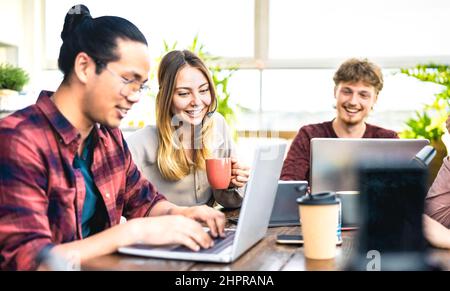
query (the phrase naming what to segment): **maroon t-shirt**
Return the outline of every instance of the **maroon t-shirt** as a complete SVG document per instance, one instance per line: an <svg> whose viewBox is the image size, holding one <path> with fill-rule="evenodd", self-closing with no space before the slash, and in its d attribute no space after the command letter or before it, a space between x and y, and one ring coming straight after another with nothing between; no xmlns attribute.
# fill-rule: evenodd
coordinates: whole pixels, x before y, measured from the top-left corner
<svg viewBox="0 0 450 291"><path fill-rule="evenodd" d="M302 127L292 143L284 163L280 179L288 181L291 180L304 180L309 181L310 177L310 142L312 138L338 138L332 126L332 121L316 124L312 124ZM375 126L366 123L366 130L362 138L398 138L398 134L394 131Z"/></svg>

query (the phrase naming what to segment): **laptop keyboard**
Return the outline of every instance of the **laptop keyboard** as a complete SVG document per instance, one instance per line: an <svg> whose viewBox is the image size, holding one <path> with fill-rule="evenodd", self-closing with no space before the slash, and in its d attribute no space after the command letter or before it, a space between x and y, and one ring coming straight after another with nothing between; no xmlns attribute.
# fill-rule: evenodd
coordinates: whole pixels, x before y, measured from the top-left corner
<svg viewBox="0 0 450 291"><path fill-rule="evenodd" d="M172 250L174 251L183 252L206 253L210 254L213 253L219 253L228 247L233 243L235 235L235 231L233 230L225 230L225 236L224 238L220 237L214 238L211 236L214 242L214 246L212 248L206 249L201 249L200 251L196 252L192 251L192 250L184 246L180 246Z"/></svg>

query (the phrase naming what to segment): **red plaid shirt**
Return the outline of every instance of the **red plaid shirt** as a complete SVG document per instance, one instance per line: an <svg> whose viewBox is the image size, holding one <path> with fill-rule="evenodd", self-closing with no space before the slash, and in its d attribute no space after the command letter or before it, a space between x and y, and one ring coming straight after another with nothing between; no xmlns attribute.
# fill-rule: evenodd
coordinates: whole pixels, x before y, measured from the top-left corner
<svg viewBox="0 0 450 291"><path fill-rule="evenodd" d="M37 268L37 257L44 248L81 239L82 235L81 219L86 190L82 173L73 167L73 161L80 143L80 136L78 132L58 110L50 98L53 93L43 91L36 104L18 112L0 121L0 270L32 270ZM165 198L156 191L155 187L143 177L133 162L127 146L120 131L102 126L95 126L93 163L91 168L94 181L103 199L108 215L108 221L105 228L119 224L122 215L129 219L146 216L157 202Z"/></svg>

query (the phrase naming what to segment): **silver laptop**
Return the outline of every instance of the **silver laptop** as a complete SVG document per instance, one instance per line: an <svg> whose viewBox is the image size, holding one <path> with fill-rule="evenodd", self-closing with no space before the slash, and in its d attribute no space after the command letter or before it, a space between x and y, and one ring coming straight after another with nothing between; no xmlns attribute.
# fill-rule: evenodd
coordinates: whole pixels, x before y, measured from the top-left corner
<svg viewBox="0 0 450 291"><path fill-rule="evenodd" d="M235 260L259 241L265 236L274 202L278 181L281 171L284 155L286 148L286 144L275 144L260 146L256 149L250 175L250 180L247 185L245 195L240 213L240 218L236 230L227 230L227 238L215 240L215 246L209 249L205 249L198 252L194 252L184 246L176 245L161 247L154 247L146 245L136 245L119 248L119 252L125 254L158 258L210 262L230 263Z"/></svg>
<svg viewBox="0 0 450 291"><path fill-rule="evenodd" d="M306 194L308 185L308 181L285 181L281 180L278 182L278 186L274 204L268 226L269 228L274 227L296 226L300 226L299 215L299 211L298 206L296 202L297 198L298 198ZM239 220L239 216L227 218L232 224L237 224Z"/></svg>
<svg viewBox="0 0 450 291"><path fill-rule="evenodd" d="M308 186L308 181L281 181L281 179L278 183L278 188L269 224L269 227L300 226L298 203L296 203L297 198L301 197L306 194Z"/></svg>
<svg viewBox="0 0 450 291"><path fill-rule="evenodd" d="M310 176L311 187L312 193L317 193L325 191L358 191L357 173L356 168L362 162L373 161L379 163L388 163L405 162L409 161L430 142L425 139L352 139L330 138L313 138L311 141L311 155L310 159L311 163Z"/></svg>

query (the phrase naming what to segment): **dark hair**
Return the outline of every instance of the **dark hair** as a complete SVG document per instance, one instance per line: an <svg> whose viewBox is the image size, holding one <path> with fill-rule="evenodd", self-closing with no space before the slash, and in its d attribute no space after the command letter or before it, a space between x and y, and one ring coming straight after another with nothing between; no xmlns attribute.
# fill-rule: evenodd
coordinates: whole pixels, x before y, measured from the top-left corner
<svg viewBox="0 0 450 291"><path fill-rule="evenodd" d="M381 68L375 64L371 62L366 59L359 59L353 58L349 59L342 64L337 71L334 76L334 80L336 87L342 82L349 82L356 83L361 81L366 84L373 86L375 89L377 94L382 90L383 86L383 78Z"/></svg>
<svg viewBox="0 0 450 291"><path fill-rule="evenodd" d="M105 16L93 19L89 10L85 5L76 5L71 8L66 16L63 30L61 36L63 43L61 47L58 62L59 69L63 72L65 82L73 70L75 59L80 52L84 52L96 61L96 73L100 74L104 66L111 62L119 60L120 58L116 51L118 39L130 40L148 45L145 37L139 29L133 24L127 20L119 17L111 16Z"/></svg>

